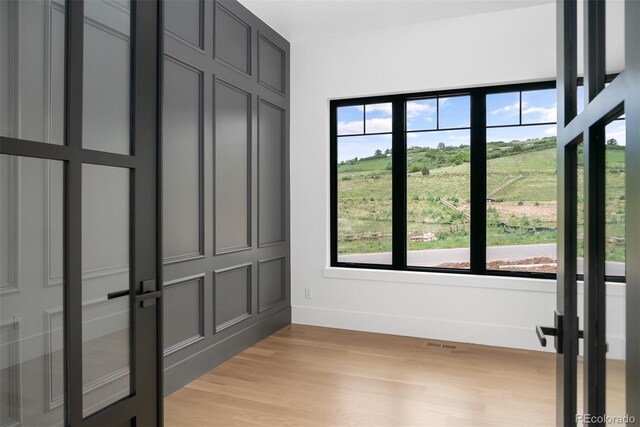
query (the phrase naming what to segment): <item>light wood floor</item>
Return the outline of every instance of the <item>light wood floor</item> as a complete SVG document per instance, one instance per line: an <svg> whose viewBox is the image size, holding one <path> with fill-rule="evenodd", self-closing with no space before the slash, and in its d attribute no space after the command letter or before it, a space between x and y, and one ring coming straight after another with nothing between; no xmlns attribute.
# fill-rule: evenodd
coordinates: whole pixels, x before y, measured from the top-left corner
<svg viewBox="0 0 640 427"><path fill-rule="evenodd" d="M291 325L253 346L165 399L165 422L167 426L231 426L246 425L283 426L379 426L416 425L439 426L551 426L555 424L555 359L554 354L429 340L298 325Z"/></svg>

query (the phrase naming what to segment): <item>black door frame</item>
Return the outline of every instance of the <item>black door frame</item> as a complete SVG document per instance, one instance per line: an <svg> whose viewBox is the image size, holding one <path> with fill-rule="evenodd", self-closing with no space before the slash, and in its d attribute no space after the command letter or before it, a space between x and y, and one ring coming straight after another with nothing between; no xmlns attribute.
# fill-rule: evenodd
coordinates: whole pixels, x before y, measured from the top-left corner
<svg viewBox="0 0 640 427"><path fill-rule="evenodd" d="M162 388L162 286L160 145L161 111L162 30L163 26L162 0L131 0L131 32L132 36L131 67L131 156L84 149L82 144L84 0L67 0L65 12L65 101L64 146L0 136L0 154L64 161L65 166L64 183L64 351L64 384L65 426L90 426L122 424L134 419L137 425L163 425ZM131 170L131 189L132 223L130 295L137 296L130 298L131 328L131 395L83 419L82 388L82 298L81 227L82 167L83 163L125 168ZM155 280L154 295L157 304L141 309L142 281Z"/></svg>
<svg viewBox="0 0 640 427"><path fill-rule="evenodd" d="M604 212L605 179L604 174L604 127L625 111L627 137L626 160L626 413L637 420L640 413L640 279L640 1L625 0L625 70L605 88L606 73L605 42L605 0L585 0L584 23L584 70L585 108L577 115L577 0L557 0L558 107L558 260L557 311L561 315L556 326L557 372L557 425L576 426L578 340L581 336L577 314L577 147L580 142L584 143L585 161L584 171L585 181L584 296L585 300L584 337L584 413L596 417L605 416L606 370L606 320Z"/></svg>

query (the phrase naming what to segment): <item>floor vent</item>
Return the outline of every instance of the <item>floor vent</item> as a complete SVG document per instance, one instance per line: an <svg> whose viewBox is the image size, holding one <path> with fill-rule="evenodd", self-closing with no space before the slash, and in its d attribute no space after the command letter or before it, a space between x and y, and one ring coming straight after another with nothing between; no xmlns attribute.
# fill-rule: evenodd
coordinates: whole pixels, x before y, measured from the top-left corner
<svg viewBox="0 0 640 427"><path fill-rule="evenodd" d="M456 346L451 344L447 344L432 342L428 342L428 340L426 343L426 347L435 348L447 349L451 350L455 350L456 348Z"/></svg>

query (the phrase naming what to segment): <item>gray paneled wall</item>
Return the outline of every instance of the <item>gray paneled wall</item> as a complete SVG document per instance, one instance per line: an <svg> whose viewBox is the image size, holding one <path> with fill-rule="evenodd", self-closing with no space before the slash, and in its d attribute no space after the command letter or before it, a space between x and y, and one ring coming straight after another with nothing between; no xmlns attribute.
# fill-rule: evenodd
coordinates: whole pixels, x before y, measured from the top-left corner
<svg viewBox="0 0 640 427"><path fill-rule="evenodd" d="M165 393L169 393L290 322L289 209L288 163L289 159L289 43L235 1L191 0L165 0L165 35L163 141L163 209Z"/></svg>

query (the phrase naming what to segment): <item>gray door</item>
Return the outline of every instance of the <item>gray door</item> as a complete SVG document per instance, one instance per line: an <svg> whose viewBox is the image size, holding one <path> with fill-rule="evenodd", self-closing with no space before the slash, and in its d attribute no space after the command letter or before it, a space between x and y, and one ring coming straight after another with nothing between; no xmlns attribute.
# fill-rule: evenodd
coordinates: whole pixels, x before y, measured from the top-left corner
<svg viewBox="0 0 640 427"><path fill-rule="evenodd" d="M158 5L155 1L103 0L68 1L58 0L8 1L0 2L0 100L0 198L1 264L2 290L0 294L0 374L2 381L0 425L154 425L161 423L159 400L158 350L159 312L156 191L157 113L157 33Z"/></svg>

